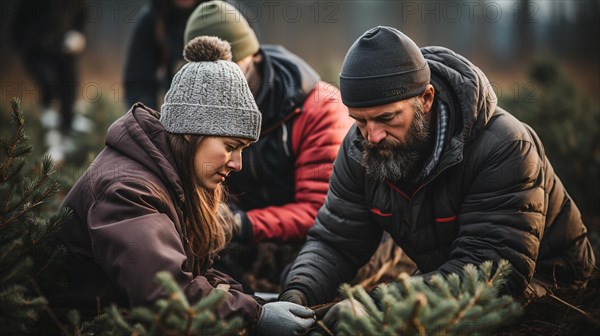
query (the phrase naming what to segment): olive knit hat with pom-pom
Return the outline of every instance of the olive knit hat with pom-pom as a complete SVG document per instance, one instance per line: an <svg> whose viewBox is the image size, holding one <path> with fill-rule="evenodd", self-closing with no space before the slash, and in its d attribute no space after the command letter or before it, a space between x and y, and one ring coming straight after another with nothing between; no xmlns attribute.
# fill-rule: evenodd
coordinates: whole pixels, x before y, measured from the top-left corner
<svg viewBox="0 0 600 336"><path fill-rule="evenodd" d="M184 52L184 57L187 62L175 75L170 88L165 96L161 111L160 121L167 131L171 133L238 137L257 140L260 133L261 115L245 78L239 67L231 61L230 45L226 42L215 37L201 36L190 41L186 46Z"/></svg>

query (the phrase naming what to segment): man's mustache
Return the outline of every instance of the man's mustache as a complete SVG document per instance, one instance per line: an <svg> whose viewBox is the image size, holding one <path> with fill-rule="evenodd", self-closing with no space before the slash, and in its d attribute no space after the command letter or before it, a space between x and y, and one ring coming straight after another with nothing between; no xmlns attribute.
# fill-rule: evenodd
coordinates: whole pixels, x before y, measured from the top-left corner
<svg viewBox="0 0 600 336"><path fill-rule="evenodd" d="M363 143L364 149L368 151L376 151L374 152L381 151L390 151L397 150L403 148L402 144L398 142L390 140L385 139L376 144L372 143L369 142L365 140Z"/></svg>

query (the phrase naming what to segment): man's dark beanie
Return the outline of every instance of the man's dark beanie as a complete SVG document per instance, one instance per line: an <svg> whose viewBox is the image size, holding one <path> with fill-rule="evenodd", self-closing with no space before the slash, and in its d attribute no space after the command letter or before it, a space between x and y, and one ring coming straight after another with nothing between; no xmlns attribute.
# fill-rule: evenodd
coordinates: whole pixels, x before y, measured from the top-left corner
<svg viewBox="0 0 600 336"><path fill-rule="evenodd" d="M345 58L340 76L340 89L343 102L347 107L366 107L382 105L416 96L422 93L430 80L430 70L419 48L411 39L395 28L383 26L379 26L369 30L356 40L349 50Z"/></svg>

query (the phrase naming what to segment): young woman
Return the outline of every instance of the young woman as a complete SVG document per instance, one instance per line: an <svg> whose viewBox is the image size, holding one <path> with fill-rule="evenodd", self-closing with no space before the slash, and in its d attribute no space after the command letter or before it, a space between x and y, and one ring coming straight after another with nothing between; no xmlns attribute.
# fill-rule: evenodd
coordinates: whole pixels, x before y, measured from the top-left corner
<svg viewBox="0 0 600 336"><path fill-rule="evenodd" d="M153 280L158 271L168 270L183 288L188 300L195 302L220 287L228 292L228 301L219 308L217 315L223 319L237 314L243 316L248 326L266 334L293 334L305 332L314 322L314 313L307 308L284 302L269 303L261 307L252 297L243 293L240 285L224 274L211 269L213 258L231 237L231 225L218 211L223 199L222 183L230 172L242 170L241 151L259 138L261 115L240 69L232 62L229 44L213 37L198 37L185 46L184 56L188 62L175 76L160 114L138 103L109 128L105 148L67 195L62 205L73 209L73 217L65 224L60 238L70 254L64 268L68 278L68 289L49 295L50 305L61 315L73 307L89 317L95 315L100 307L113 302L123 306L150 304L164 293Z"/></svg>

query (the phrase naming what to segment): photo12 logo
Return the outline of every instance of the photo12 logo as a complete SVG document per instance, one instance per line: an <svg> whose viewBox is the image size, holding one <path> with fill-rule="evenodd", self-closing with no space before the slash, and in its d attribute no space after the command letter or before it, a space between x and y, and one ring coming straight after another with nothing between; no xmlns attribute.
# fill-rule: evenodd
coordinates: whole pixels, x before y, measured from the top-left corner
<svg viewBox="0 0 600 336"><path fill-rule="evenodd" d="M506 15L510 15L515 22L534 23L538 22L537 16L540 10L539 5L535 2L503 1L492 1L488 2L472 1L406 1L402 3L401 12L401 22L405 22L418 20L422 23L476 23L480 22L491 23L499 22Z"/></svg>

